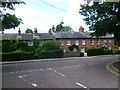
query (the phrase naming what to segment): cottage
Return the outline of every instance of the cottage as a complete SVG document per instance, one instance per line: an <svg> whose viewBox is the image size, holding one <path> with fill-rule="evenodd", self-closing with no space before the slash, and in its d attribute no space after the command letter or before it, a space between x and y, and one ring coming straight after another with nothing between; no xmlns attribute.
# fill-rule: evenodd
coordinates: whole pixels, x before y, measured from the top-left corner
<svg viewBox="0 0 120 90"><path fill-rule="evenodd" d="M108 35L100 37L102 38L92 37L90 36L90 32L84 32L84 28L82 27L80 27L79 32L54 32L54 39L59 42L60 42L60 48L64 49L64 51L73 51L77 52L75 51L85 52L86 48L97 47L105 47L110 49L114 48L114 36L112 35ZM1 35L0 38L1 39L16 39L21 40L28 41L28 45L30 46L34 45L33 44L32 40L37 40L41 41L48 40L53 40L53 35L52 35L48 33L38 33L36 28L35 27L34 33L21 33L20 29L19 31L18 29L18 34L16 33L17 34L0 34Z"/></svg>

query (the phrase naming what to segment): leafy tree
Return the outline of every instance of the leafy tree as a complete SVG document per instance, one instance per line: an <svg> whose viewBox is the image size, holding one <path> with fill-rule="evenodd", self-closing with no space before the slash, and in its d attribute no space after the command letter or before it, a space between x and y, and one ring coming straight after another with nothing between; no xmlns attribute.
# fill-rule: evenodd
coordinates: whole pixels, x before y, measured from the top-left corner
<svg viewBox="0 0 120 90"><path fill-rule="evenodd" d="M6 29L11 29L19 26L22 20L22 19L17 18L15 15L12 15L8 13L5 14L4 15L0 9L0 22L2 22L2 28L0 28L0 30L4 31ZM4 2L0 1L0 6L4 11L8 10L6 9L15 10L14 6L17 4L26 4L22 1L19 1L15 0L17 1L14 0L14 2Z"/></svg>
<svg viewBox="0 0 120 90"><path fill-rule="evenodd" d="M33 33L32 29L29 29L29 28L24 32L27 33Z"/></svg>
<svg viewBox="0 0 120 90"><path fill-rule="evenodd" d="M11 29L19 26L22 20L18 18L14 15L12 15L8 13L7 12L4 16L3 14L2 27L3 31L5 29Z"/></svg>
<svg viewBox="0 0 120 90"><path fill-rule="evenodd" d="M95 32L90 35L94 36L98 36L97 37L108 34L114 34L115 38L115 39L119 41L120 39L120 1L118 2L100 2L102 3L98 2L93 2L93 5L88 4L82 5L81 4L81 8L79 12L80 14L85 16L85 18L84 19L87 25L90 25L90 30L92 30Z"/></svg>
<svg viewBox="0 0 120 90"><path fill-rule="evenodd" d="M62 24L64 24L64 22L62 22L56 26L56 31L60 31L64 28Z"/></svg>
<svg viewBox="0 0 120 90"><path fill-rule="evenodd" d="M45 50L52 50L59 49L59 45L60 47L59 43L55 42L57 41L52 41L48 40L50 41L45 41L42 45L42 49Z"/></svg>
<svg viewBox="0 0 120 90"><path fill-rule="evenodd" d="M60 31L70 32L68 31L73 31L73 29L69 26L64 26L62 30Z"/></svg>

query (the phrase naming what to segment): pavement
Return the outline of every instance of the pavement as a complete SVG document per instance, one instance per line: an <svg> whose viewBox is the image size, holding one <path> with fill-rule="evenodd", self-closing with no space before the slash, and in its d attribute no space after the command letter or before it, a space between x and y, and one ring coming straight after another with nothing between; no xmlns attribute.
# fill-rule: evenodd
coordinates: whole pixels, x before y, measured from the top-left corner
<svg viewBox="0 0 120 90"><path fill-rule="evenodd" d="M119 90L116 88L119 88L119 80L118 76L115 75L108 71L106 67L107 64L118 59L118 56L116 55L109 55L107 56L103 56L85 57L80 57L56 59L33 60L16 62L6 62L1 64L2 66L2 87L5 88L83 88L86 90L92 90L96 88L109 88L108 90L111 88L113 89L111 90Z"/></svg>

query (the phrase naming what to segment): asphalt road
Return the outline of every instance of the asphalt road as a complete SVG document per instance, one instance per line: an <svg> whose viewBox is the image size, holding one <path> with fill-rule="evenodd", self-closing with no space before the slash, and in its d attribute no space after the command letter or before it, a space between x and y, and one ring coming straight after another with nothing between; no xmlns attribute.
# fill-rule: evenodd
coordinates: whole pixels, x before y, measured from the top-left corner
<svg viewBox="0 0 120 90"><path fill-rule="evenodd" d="M2 65L2 88L84 88L87 90L93 90L90 88L118 88L119 85L118 76L115 75L108 71L106 68L107 63L118 59L118 56L116 55L112 55L110 56L105 56L87 57L81 57L69 58L61 60L44 61L40 62L39 61L31 62L20 63L12 64L8 64Z"/></svg>

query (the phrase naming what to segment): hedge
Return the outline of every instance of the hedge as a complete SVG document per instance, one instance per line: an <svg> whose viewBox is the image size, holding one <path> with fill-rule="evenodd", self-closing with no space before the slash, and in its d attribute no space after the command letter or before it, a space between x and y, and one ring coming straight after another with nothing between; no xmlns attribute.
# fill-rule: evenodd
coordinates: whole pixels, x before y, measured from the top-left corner
<svg viewBox="0 0 120 90"><path fill-rule="evenodd" d="M104 53L104 49L102 48L87 48L86 51L87 51L87 55L90 56L99 55L103 55Z"/></svg>
<svg viewBox="0 0 120 90"><path fill-rule="evenodd" d="M112 54L113 54L113 50L108 49L104 49L104 53L105 55Z"/></svg>
<svg viewBox="0 0 120 90"><path fill-rule="evenodd" d="M40 58L44 59L49 58L59 58L63 57L63 50L59 49L55 50L44 51L44 50L40 52L39 57Z"/></svg>
<svg viewBox="0 0 120 90"><path fill-rule="evenodd" d="M33 59L34 58L34 54L30 52L13 52L11 53L2 53L2 61L13 61L26 60Z"/></svg>

